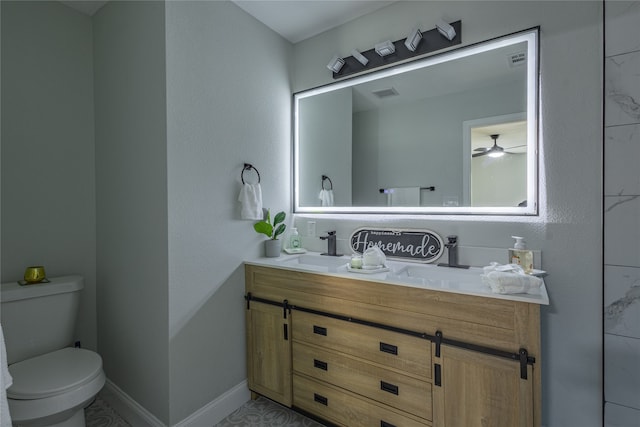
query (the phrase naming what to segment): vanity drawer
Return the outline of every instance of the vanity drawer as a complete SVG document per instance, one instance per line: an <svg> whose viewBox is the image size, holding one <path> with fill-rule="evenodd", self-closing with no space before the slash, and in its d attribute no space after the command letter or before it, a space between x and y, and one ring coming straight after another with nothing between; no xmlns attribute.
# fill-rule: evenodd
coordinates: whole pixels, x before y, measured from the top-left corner
<svg viewBox="0 0 640 427"><path fill-rule="evenodd" d="M399 333L322 316L303 312L296 312L292 320L294 341L301 341L347 354L403 371L412 376L424 379L431 378L431 344L429 340L419 338Z"/></svg>
<svg viewBox="0 0 640 427"><path fill-rule="evenodd" d="M316 415L339 425L349 427L421 427L433 425L425 420L414 419L392 409L381 406L370 400L362 398L332 386L318 382L300 375L293 374L294 406L298 408Z"/></svg>
<svg viewBox="0 0 640 427"><path fill-rule="evenodd" d="M295 342L293 346L293 370L332 384L385 404L429 420L432 420L432 399L430 383L379 367L345 355Z"/></svg>

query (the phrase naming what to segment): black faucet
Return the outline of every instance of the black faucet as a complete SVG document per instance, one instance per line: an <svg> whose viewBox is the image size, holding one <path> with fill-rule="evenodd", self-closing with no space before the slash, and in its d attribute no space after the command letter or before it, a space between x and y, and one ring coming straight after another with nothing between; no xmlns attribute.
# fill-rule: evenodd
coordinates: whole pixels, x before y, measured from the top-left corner
<svg viewBox="0 0 640 427"><path fill-rule="evenodd" d="M438 266L467 269L470 267L467 265L462 265L458 264L458 255L457 236L451 235L452 236L447 236L448 242L445 246L448 251L448 263L439 263Z"/></svg>
<svg viewBox="0 0 640 427"><path fill-rule="evenodd" d="M320 236L321 241L322 240L327 240L328 244L328 249L327 253L321 253L321 255L332 256L342 256L342 254L337 254L336 251L336 231L329 231L327 236Z"/></svg>

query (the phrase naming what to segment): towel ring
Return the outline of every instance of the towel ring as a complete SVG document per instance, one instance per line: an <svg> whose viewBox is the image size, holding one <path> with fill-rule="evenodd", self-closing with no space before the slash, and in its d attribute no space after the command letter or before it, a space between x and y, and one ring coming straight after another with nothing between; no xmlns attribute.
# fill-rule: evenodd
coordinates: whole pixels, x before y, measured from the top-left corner
<svg viewBox="0 0 640 427"><path fill-rule="evenodd" d="M331 180L328 176L324 175L322 175L322 179L321 184L323 190L327 190L324 187L325 180L328 180L330 184L330 186L329 190L333 190L333 185Z"/></svg>
<svg viewBox="0 0 640 427"><path fill-rule="evenodd" d="M261 179L259 172L253 165L246 163L244 163L244 165L243 169L241 173L241 180L244 185L245 183L243 175L245 171L253 169L256 173L258 177L258 183L260 183Z"/></svg>

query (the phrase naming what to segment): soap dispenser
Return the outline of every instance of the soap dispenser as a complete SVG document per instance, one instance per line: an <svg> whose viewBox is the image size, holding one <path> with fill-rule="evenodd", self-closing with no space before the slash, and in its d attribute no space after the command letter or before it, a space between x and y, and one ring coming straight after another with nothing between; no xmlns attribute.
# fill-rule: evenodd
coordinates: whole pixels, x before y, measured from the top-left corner
<svg viewBox="0 0 640 427"><path fill-rule="evenodd" d="M515 236L511 236L516 240L513 248L509 249L509 259L511 264L515 264L521 266L526 274L531 273L533 269L533 252L527 249L523 237Z"/></svg>
<svg viewBox="0 0 640 427"><path fill-rule="evenodd" d="M298 232L296 227L293 227L291 233L289 237L289 249L294 250L298 250L302 249L302 243L301 238Z"/></svg>

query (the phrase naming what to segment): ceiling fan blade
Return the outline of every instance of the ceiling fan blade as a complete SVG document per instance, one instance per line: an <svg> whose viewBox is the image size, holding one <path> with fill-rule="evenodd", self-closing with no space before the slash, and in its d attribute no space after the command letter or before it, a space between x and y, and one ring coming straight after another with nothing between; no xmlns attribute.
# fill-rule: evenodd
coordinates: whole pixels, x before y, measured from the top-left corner
<svg viewBox="0 0 640 427"><path fill-rule="evenodd" d="M486 147L480 147L473 150L474 151L481 152L485 152L490 150L490 148Z"/></svg>
<svg viewBox="0 0 640 427"><path fill-rule="evenodd" d="M481 152L473 154L472 153L472 157L476 157L483 156L487 154L488 154L489 150Z"/></svg>

